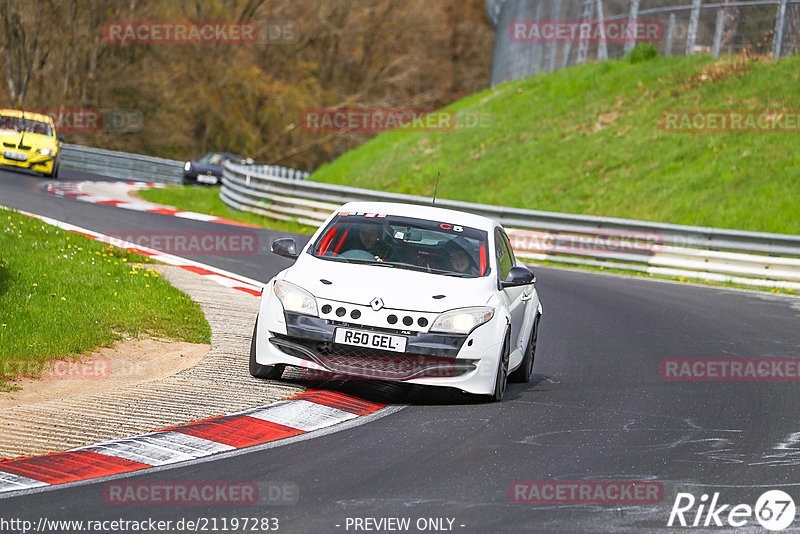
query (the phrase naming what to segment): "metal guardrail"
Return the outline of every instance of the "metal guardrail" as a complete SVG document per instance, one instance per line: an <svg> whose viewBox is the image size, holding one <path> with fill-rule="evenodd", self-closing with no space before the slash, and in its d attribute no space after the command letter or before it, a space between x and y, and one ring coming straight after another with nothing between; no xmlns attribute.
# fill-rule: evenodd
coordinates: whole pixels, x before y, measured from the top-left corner
<svg viewBox="0 0 800 534"><path fill-rule="evenodd" d="M61 164L66 168L73 168L112 177L166 183L181 183L184 162L168 159L70 144L63 143L60 156Z"/></svg>
<svg viewBox="0 0 800 534"><path fill-rule="evenodd" d="M684 275L689 272L714 280L726 275L726 280L742 283L755 283L752 277L777 281L768 285L800 288L800 236L680 225L625 219L511 208L442 199L436 201L436 206L483 215L495 219L506 227L519 256L536 259L658 273ZM220 198L231 207L282 220L293 220L318 227L339 205L349 201L399 202L420 205L431 205L432 198L390 193L275 176L275 171L263 166L246 166L225 163Z"/></svg>
<svg viewBox="0 0 800 534"><path fill-rule="evenodd" d="M61 143L61 164L66 168L78 169L111 177L163 183L182 183L184 162L176 160L169 159L71 144ZM296 179L305 179L310 173L290 168L272 165L258 167L273 176Z"/></svg>
<svg viewBox="0 0 800 534"><path fill-rule="evenodd" d="M667 275L690 276L755 285L781 286L800 289L800 236L686 226L625 219L570 214L494 206L441 199L436 206L483 215L495 219L507 228L519 257L573 264L590 265ZM281 220L293 220L317 227L340 205L349 201L389 201L430 206L431 198L305 181L309 173L279 166L248 166L226 163L219 198L234 208ZM169 183L181 182L183 163L179 161L68 144L62 146L62 165L113 177Z"/></svg>

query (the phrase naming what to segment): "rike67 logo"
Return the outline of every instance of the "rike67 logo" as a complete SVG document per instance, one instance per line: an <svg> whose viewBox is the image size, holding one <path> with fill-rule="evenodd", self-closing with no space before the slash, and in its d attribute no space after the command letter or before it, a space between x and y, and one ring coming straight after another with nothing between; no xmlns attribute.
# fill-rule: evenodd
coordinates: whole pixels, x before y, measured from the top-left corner
<svg viewBox="0 0 800 534"><path fill-rule="evenodd" d="M704 494L698 499L690 493L677 493L667 525L681 527L740 527L751 525L753 519L766 529L772 531L779 531L788 527L795 520L796 506L791 496L780 490L771 490L762 494L757 500L754 507L747 504L724 504L720 502L720 493L716 492L711 496Z"/></svg>

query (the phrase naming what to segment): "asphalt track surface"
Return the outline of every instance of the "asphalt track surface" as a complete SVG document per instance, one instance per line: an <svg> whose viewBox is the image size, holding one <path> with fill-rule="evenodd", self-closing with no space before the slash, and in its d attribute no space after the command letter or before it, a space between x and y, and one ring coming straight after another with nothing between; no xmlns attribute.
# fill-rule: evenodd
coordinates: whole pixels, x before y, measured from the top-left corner
<svg viewBox="0 0 800 534"><path fill-rule="evenodd" d="M800 400L798 381L734 381L710 382L664 381L658 369L663 358L797 358L800 354L800 299L765 294L537 267L537 287L545 310L531 384L510 384L502 404L483 403L453 391L418 387L322 384L406 407L362 424L308 439L246 450L242 453L126 477L125 482L218 481L287 482L296 484L300 498L295 504L222 506L111 506L104 501L104 481L93 481L0 499L0 518L111 520L278 517L281 532L382 532L354 528L354 518L410 518L409 532L538 532L675 531L666 525L677 493L720 494L719 503L754 505L764 490L783 489L800 505ZM0 204L49 216L97 231L164 232L242 230L235 228L53 197L42 190L45 179L0 170ZM511 484L518 481L651 480L663 484L663 501L653 504L517 504L508 497ZM264 281L289 263L265 252L277 233L258 229L262 254L194 256L196 260ZM101 179L95 176L64 169L61 180ZM442 526L421 523L427 518L443 518ZM747 523L751 531L763 531L752 516ZM685 514L688 522L694 520L697 505ZM796 520L786 531L798 530Z"/></svg>

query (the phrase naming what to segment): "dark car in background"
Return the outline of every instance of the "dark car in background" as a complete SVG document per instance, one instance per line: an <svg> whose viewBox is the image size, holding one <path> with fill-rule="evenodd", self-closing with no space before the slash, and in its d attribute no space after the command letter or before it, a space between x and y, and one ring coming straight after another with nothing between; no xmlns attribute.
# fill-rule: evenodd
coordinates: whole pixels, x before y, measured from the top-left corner
<svg viewBox="0 0 800 534"><path fill-rule="evenodd" d="M205 155L198 160L187 161L184 165L183 182L186 185L196 184L215 185L220 184L223 170L223 162L228 161L240 164L253 164L253 159L229 153L219 152L213 152Z"/></svg>

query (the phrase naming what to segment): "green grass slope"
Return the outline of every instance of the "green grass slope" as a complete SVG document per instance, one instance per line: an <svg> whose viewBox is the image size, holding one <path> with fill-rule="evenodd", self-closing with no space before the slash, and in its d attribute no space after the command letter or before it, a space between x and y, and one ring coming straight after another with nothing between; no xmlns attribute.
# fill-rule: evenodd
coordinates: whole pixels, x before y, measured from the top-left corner
<svg viewBox="0 0 800 534"><path fill-rule="evenodd" d="M438 196L443 198L550 211L621 217L684 224L795 234L800 233L800 133L674 133L661 129L662 112L678 110L800 110L800 56L777 61L739 57L714 58L697 56L668 58L658 57L645 62L615 61L588 64L508 83L452 104L457 126L469 117L481 117L480 127L457 127L449 132L386 132L318 169L311 180L410 194L433 195L436 172L442 173Z"/></svg>

